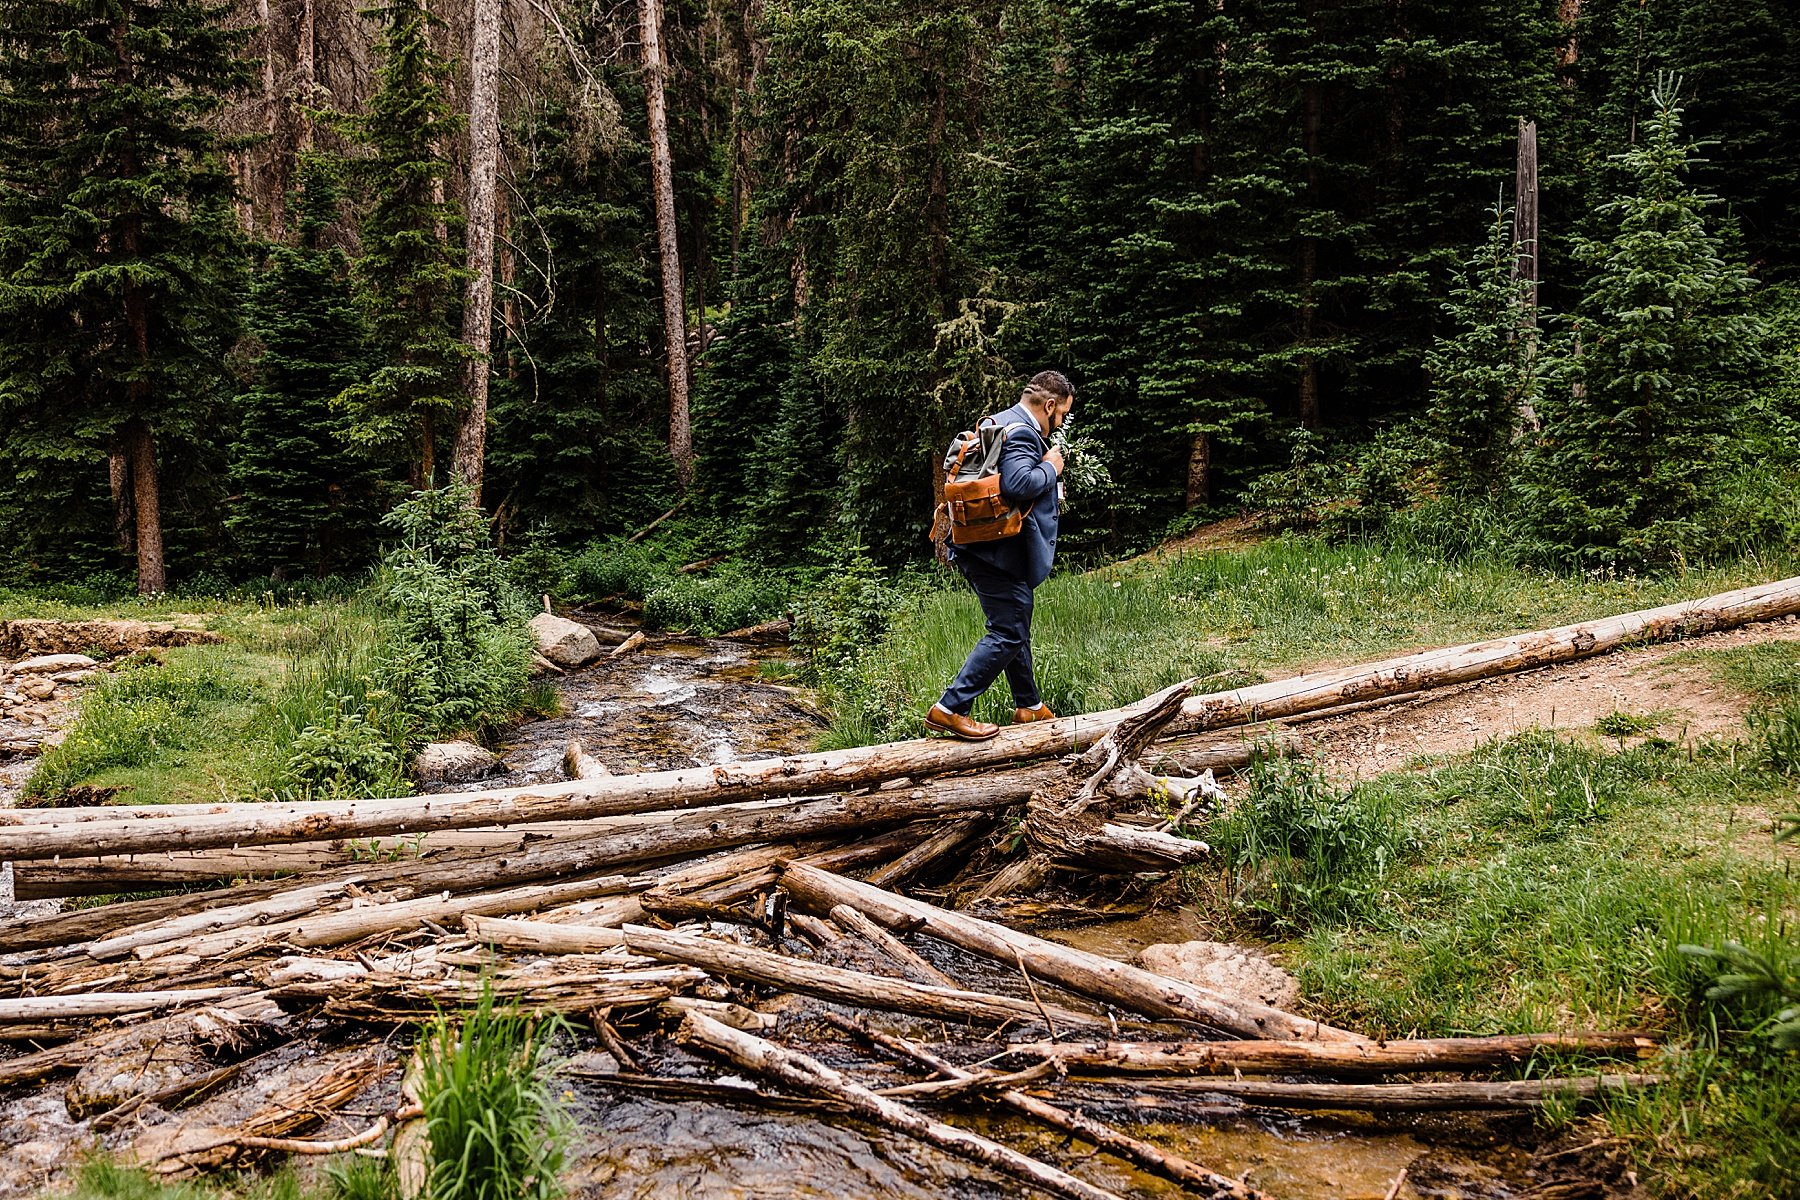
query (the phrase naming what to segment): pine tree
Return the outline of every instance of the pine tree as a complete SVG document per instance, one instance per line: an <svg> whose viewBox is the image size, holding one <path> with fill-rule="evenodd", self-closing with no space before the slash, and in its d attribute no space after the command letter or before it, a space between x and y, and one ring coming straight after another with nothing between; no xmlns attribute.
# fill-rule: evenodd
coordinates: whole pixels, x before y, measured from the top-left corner
<svg viewBox="0 0 1800 1200"><path fill-rule="evenodd" d="M231 183L218 161L218 137L209 119L247 75L237 55L246 34L223 27L229 6L201 0L104 0L5 0L0 5L0 436L6 458L27 482L92 494L76 476L103 478L109 458L126 469L113 471L115 505L131 505L139 590L149 594L166 588L160 458L210 435L223 377L220 363L234 325L232 275L242 259L242 239L230 212Z"/></svg>
<svg viewBox="0 0 1800 1200"><path fill-rule="evenodd" d="M1473 253L1443 308L1453 329L1439 336L1425 357L1432 384L1426 424L1436 443L1436 474L1447 496L1475 499L1496 497L1510 479L1521 408L1538 404L1543 361L1535 331L1522 327L1522 313L1531 285L1513 275L1519 244L1514 241L1510 211L1497 205L1486 242Z"/></svg>
<svg viewBox="0 0 1800 1200"><path fill-rule="evenodd" d="M295 246L274 246L251 288L246 313L248 331L260 351L253 388L239 397L239 437L232 447L231 475L238 498L226 520L246 565L257 573L283 577L303 571L320 576L349 569L370 555L378 471L365 454L345 443L345 415L332 409L330 401L365 373L367 327L350 294L348 260L342 250L322 244L342 197L334 165L315 156L300 161L298 193L291 204L297 227Z"/></svg>
<svg viewBox="0 0 1800 1200"><path fill-rule="evenodd" d="M1582 242L1577 253L1595 269L1576 323L1580 345L1573 392L1546 405L1542 443L1528 490L1539 531L1554 545L1586 561L1665 564L1707 549L1702 517L1708 481L1715 474L1734 403L1758 351L1758 329L1746 312L1751 280L1741 263L1730 259L1704 213L1715 201L1686 182L1696 155L1683 133L1672 80L1665 77L1657 86L1637 144L1618 157L1633 190L1602 206L1599 215L1615 229L1610 240Z"/></svg>
<svg viewBox="0 0 1800 1200"><path fill-rule="evenodd" d="M369 322L374 368L337 398L352 416L351 437L372 450L402 449L408 454L414 486L428 486L437 472L440 448L448 450L464 400L462 372L469 355L460 337L460 297L468 276L457 241L462 221L457 207L445 198L448 145L464 122L451 111L443 86L451 67L431 47L430 32L439 23L422 0L396 0L372 11L384 28L377 45L379 85L362 116L340 119L339 126L370 149L369 157L348 160L365 195L365 209L360 227L361 253L353 268L355 295Z"/></svg>

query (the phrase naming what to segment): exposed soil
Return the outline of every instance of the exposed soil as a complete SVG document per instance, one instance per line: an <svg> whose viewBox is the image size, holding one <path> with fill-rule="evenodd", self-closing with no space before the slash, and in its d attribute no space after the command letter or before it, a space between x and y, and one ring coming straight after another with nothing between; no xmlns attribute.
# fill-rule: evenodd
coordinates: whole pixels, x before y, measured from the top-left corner
<svg viewBox="0 0 1800 1200"><path fill-rule="evenodd" d="M1760 644L1775 640L1800 642L1800 619L1788 619L1701 636L1681 642L1648 646L1426 693L1420 696L1302 725L1307 751L1346 779L1366 778L1404 767L1418 759L1452 756L1529 729L1587 730L1613 712L1654 719L1656 735L1678 742L1740 736L1753 698L1721 681L1707 664L1692 657L1690 651Z"/></svg>

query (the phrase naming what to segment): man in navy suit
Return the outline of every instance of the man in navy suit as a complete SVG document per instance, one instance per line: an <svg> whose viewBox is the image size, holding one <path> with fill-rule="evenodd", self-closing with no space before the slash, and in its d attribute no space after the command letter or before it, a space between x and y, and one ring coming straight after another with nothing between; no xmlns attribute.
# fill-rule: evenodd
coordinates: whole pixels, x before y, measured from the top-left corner
<svg viewBox="0 0 1800 1200"><path fill-rule="evenodd" d="M1007 504L1026 511L1019 534L994 541L951 547L951 558L975 590L986 619L986 629L950 687L924 717L927 727L965 740L982 741L997 735L999 726L970 718L973 703L1004 672L1015 700L1014 724L1055 718L1041 699L1031 662L1030 635L1034 589L1046 579L1053 563L1058 527L1058 496L1064 463L1061 449L1048 447L1046 439L1060 429L1072 406L1075 389L1061 372L1044 371L1031 378L1018 404L992 418L1005 431L1000 463L1000 495Z"/></svg>

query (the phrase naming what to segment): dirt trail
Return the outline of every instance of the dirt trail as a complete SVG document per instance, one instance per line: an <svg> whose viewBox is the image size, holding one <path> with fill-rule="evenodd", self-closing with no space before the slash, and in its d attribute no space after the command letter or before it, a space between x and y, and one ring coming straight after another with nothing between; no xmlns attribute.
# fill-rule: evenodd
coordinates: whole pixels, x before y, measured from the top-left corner
<svg viewBox="0 0 1800 1200"><path fill-rule="evenodd" d="M1614 711L1656 719L1656 734L1678 742L1741 736L1753 698L1722 681L1711 667L1691 656L1693 651L1729 648L1777 641L1800 642L1800 618L1789 618L1667 644L1653 645L1427 693L1356 712L1303 724L1307 750L1344 779L1362 779L1404 767L1418 758L1452 756L1528 729L1586 730Z"/></svg>

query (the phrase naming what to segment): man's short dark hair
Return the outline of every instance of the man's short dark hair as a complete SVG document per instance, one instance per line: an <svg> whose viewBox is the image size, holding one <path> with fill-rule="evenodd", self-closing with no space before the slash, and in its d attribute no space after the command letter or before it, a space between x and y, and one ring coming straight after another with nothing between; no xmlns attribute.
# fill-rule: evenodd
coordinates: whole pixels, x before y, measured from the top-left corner
<svg viewBox="0 0 1800 1200"><path fill-rule="evenodd" d="M1032 377L1025 391L1027 398L1034 393L1046 393L1059 399L1067 398L1073 396L1075 390L1072 384L1063 373L1053 370L1046 370L1038 373Z"/></svg>

